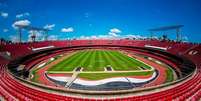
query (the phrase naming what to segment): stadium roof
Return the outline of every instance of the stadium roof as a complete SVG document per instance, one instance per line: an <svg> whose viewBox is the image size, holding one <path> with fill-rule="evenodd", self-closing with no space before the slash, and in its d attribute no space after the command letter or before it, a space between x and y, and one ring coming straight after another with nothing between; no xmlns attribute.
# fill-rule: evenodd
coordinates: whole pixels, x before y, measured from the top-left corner
<svg viewBox="0 0 201 101"><path fill-rule="evenodd" d="M165 26L151 29L147 30L149 31L164 31L169 30L178 29L184 26L185 25L176 25L172 26Z"/></svg>

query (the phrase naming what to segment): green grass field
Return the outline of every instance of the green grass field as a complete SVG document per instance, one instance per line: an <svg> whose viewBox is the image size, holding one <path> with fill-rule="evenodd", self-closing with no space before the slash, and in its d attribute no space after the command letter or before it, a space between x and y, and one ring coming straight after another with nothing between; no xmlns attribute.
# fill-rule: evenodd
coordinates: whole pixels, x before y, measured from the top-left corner
<svg viewBox="0 0 201 101"><path fill-rule="evenodd" d="M152 75L154 71L146 71L132 72L133 71L124 73L123 72L119 73L113 72L115 73L97 73L99 74L95 73L81 73L78 75L80 78L84 78L90 80L99 80L107 78L116 77L121 77L136 76L143 76Z"/></svg>
<svg viewBox="0 0 201 101"><path fill-rule="evenodd" d="M77 51L71 54L68 54L69 56L57 64L49 68L46 72L49 73L57 74L61 73L72 74L74 73L73 70L78 67L82 67L83 71L78 73L78 77L91 80L99 80L113 77L117 77L136 76L146 76L151 75L154 73L154 69L142 62L134 58L128 56L122 52L121 51L107 50L89 49L87 50L83 50ZM174 80L173 73L173 71L169 68L167 68L166 73L167 75L166 82L170 82ZM35 73L41 68L37 68L32 71L32 73L34 76L34 78L32 78L32 81L36 81L40 77ZM114 71L105 71L104 68L108 66L112 67ZM61 56L57 56L56 55L55 60L60 59ZM49 63L50 62L46 63L49 64ZM53 62L55 61L50 61Z"/></svg>
<svg viewBox="0 0 201 101"><path fill-rule="evenodd" d="M72 71L77 67L82 67L85 69L82 71L104 71L104 67L109 66L111 66L114 70L119 71L139 70L143 69L141 67L145 68L146 69L152 69L149 66L133 58L129 57L126 55L118 51L106 50L83 50L76 53L59 63L48 69L48 71Z"/></svg>

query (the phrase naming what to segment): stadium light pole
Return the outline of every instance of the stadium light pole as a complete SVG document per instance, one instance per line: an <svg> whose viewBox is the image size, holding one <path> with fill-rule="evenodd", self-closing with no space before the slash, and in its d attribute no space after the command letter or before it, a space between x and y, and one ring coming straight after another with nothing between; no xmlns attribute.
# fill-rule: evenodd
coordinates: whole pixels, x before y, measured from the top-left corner
<svg viewBox="0 0 201 101"><path fill-rule="evenodd" d="M181 41L180 34L180 28L177 28L176 30L176 34L177 38L176 36L177 43L179 41Z"/></svg>
<svg viewBox="0 0 201 101"><path fill-rule="evenodd" d="M33 30L33 32L31 36L32 42L35 42L36 36L35 30Z"/></svg>
<svg viewBox="0 0 201 101"><path fill-rule="evenodd" d="M152 31L150 31L150 39L152 39L154 34L154 32Z"/></svg>
<svg viewBox="0 0 201 101"><path fill-rule="evenodd" d="M176 40L177 42L182 41L181 38L181 36L180 31L183 26L184 28L184 25L174 25L172 26L165 26L151 29L148 30L151 32L162 32L172 30L176 30Z"/></svg>
<svg viewBox="0 0 201 101"><path fill-rule="evenodd" d="M45 37L45 41L48 41L48 30L45 30L44 33Z"/></svg>
<svg viewBox="0 0 201 101"><path fill-rule="evenodd" d="M22 28L20 27L18 27L19 39L19 43L21 43L22 37Z"/></svg>
<svg viewBox="0 0 201 101"><path fill-rule="evenodd" d="M45 40L47 40L47 37L48 37L48 31L49 31L49 29L39 28L38 27L32 27L33 26L15 25L16 27L18 27L18 33L19 33L19 42L21 42L22 38L21 37L22 37L22 29L24 29L30 31L30 30L33 30L33 31L42 31L45 32L46 35L45 37ZM35 33L32 33L35 34ZM33 37L33 38L35 38ZM35 39L34 40L35 40Z"/></svg>

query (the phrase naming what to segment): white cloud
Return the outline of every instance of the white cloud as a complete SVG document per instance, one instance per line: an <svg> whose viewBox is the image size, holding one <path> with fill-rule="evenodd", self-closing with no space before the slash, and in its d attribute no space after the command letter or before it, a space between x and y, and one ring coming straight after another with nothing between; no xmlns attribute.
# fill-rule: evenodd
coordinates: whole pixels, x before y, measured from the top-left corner
<svg viewBox="0 0 201 101"><path fill-rule="evenodd" d="M118 37L119 35L117 34L121 33L121 30L120 30L116 28L113 28L109 30L111 31L107 33L109 34L109 35L113 37Z"/></svg>
<svg viewBox="0 0 201 101"><path fill-rule="evenodd" d="M94 35L92 35L91 38L94 39L98 39L98 37Z"/></svg>
<svg viewBox="0 0 201 101"><path fill-rule="evenodd" d="M17 13L16 18L20 18L25 17L30 15L30 13L26 12L27 13L18 14Z"/></svg>
<svg viewBox="0 0 201 101"><path fill-rule="evenodd" d="M16 18L19 18L23 17L23 14L20 14L16 15Z"/></svg>
<svg viewBox="0 0 201 101"><path fill-rule="evenodd" d="M108 34L114 37L120 36L116 34L118 33L109 32Z"/></svg>
<svg viewBox="0 0 201 101"><path fill-rule="evenodd" d="M90 39L90 37L86 36L80 36L79 40L80 39Z"/></svg>
<svg viewBox="0 0 201 101"><path fill-rule="evenodd" d="M48 24L43 27L44 29L53 30L53 29L55 26L55 24Z"/></svg>
<svg viewBox="0 0 201 101"><path fill-rule="evenodd" d="M13 42L19 42L19 38L16 36L11 35L10 37L9 35L10 40Z"/></svg>
<svg viewBox="0 0 201 101"><path fill-rule="evenodd" d="M93 36L80 36L79 39L89 39L87 40L92 39L99 39L101 38L95 35L91 35Z"/></svg>
<svg viewBox="0 0 201 101"><path fill-rule="evenodd" d="M184 41L188 42L189 38L187 36L183 36L182 39Z"/></svg>
<svg viewBox="0 0 201 101"><path fill-rule="evenodd" d="M3 33L4 31L5 33L9 31L8 29L3 29Z"/></svg>
<svg viewBox="0 0 201 101"><path fill-rule="evenodd" d="M67 28L63 28L62 27L61 32L73 32L75 30L71 27Z"/></svg>
<svg viewBox="0 0 201 101"><path fill-rule="evenodd" d="M147 37L139 35L129 34L127 35L125 35L124 38L127 38L134 39L132 38L137 39L146 39Z"/></svg>
<svg viewBox="0 0 201 101"><path fill-rule="evenodd" d="M110 32L115 33L121 33L121 30L120 30L116 28L112 28L111 30L110 28Z"/></svg>
<svg viewBox="0 0 201 101"><path fill-rule="evenodd" d="M147 37L139 35L130 34L126 35L116 35L116 33L113 33L111 32L107 35L99 35L85 36L81 36L77 39L89 39L87 40L94 39L107 39L111 40L109 39L116 40L122 39L126 38L133 39L133 38L138 39L146 39Z"/></svg>
<svg viewBox="0 0 201 101"><path fill-rule="evenodd" d="M90 36L81 36L77 39L84 39L82 40L88 39L86 40L95 39L119 39L119 38L111 36L112 35L94 35Z"/></svg>
<svg viewBox="0 0 201 101"><path fill-rule="evenodd" d="M109 35L98 35L97 38L100 39L109 39L114 38Z"/></svg>
<svg viewBox="0 0 201 101"><path fill-rule="evenodd" d="M27 12L23 14L26 16L29 16L31 14Z"/></svg>
<svg viewBox="0 0 201 101"><path fill-rule="evenodd" d="M8 16L8 13L2 12L1 11L0 15L5 18L9 17Z"/></svg>
<svg viewBox="0 0 201 101"><path fill-rule="evenodd" d="M56 35L50 35L49 37L48 35L48 40L58 40L58 36Z"/></svg>
<svg viewBox="0 0 201 101"><path fill-rule="evenodd" d="M15 22L14 22L12 26L14 26L12 27L16 29L17 27L18 26L28 26L32 23L28 20L19 20Z"/></svg>

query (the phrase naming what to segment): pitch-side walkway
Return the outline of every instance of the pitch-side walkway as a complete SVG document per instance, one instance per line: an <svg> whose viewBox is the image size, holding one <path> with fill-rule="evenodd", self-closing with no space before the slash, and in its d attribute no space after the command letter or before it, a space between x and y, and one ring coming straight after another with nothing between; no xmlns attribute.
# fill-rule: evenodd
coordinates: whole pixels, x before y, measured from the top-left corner
<svg viewBox="0 0 201 101"><path fill-rule="evenodd" d="M77 77L79 73L80 72L74 72L72 76L72 77L67 79L67 83L66 83L65 87L68 88L73 84L73 82Z"/></svg>
<svg viewBox="0 0 201 101"><path fill-rule="evenodd" d="M75 53L67 53L67 55L60 58L49 64L42 68L37 71L37 73L39 76L38 81L42 84L53 86L57 86L59 85L54 85L56 84L52 82L47 79L44 73L48 70L49 67L51 67L60 62L64 59L69 57L70 56L74 54ZM46 60L42 62L46 62L49 60Z"/></svg>
<svg viewBox="0 0 201 101"><path fill-rule="evenodd" d="M166 73L166 69L160 65L156 63L155 63L143 58L136 55L132 55L139 60L144 62L147 63L147 64L152 66L159 71L159 76L153 81L145 85L144 86L144 87L148 87L158 85L165 83L166 79L166 75L167 77Z"/></svg>
<svg viewBox="0 0 201 101"><path fill-rule="evenodd" d="M136 72L145 72L152 71L155 69L150 69L152 70L135 70L131 71L133 70L127 71L83 71L80 73L123 73ZM50 73L74 73L74 71L47 71Z"/></svg>

